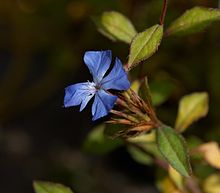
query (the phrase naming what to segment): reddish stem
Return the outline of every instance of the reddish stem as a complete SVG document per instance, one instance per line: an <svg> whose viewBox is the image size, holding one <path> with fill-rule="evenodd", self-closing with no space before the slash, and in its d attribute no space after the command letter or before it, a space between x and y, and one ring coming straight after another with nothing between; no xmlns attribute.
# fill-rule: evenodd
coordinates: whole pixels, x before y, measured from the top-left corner
<svg viewBox="0 0 220 193"><path fill-rule="evenodd" d="M164 23L165 18L167 10L168 2L168 0L163 0L163 6L160 18L160 25L163 25Z"/></svg>

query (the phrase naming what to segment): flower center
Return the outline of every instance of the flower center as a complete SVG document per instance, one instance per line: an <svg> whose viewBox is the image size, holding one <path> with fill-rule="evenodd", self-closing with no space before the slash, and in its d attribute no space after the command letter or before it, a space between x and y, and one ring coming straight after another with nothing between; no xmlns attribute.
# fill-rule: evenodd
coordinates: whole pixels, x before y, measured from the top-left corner
<svg viewBox="0 0 220 193"><path fill-rule="evenodd" d="M101 88L101 84L96 84L95 86L96 90L100 90Z"/></svg>

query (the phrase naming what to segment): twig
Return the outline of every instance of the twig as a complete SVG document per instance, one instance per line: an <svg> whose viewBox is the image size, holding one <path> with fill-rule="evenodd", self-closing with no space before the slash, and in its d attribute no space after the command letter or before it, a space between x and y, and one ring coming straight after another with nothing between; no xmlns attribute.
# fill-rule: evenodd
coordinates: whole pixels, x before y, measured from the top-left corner
<svg viewBox="0 0 220 193"><path fill-rule="evenodd" d="M163 0L163 6L160 18L160 25L163 25L164 23L165 18L167 10L168 2L168 0Z"/></svg>

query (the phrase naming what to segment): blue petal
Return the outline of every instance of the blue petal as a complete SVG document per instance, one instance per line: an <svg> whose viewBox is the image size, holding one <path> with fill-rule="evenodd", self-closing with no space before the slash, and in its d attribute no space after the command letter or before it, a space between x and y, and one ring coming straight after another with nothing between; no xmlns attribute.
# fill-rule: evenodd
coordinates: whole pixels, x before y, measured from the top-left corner
<svg viewBox="0 0 220 193"><path fill-rule="evenodd" d="M130 83L128 79L127 74L124 69L121 62L118 58L116 58L114 67L113 68L111 72L101 81L101 85L102 89L106 90L110 89L121 90L128 90L126 89L130 88Z"/></svg>
<svg viewBox="0 0 220 193"><path fill-rule="evenodd" d="M69 86L65 88L64 106L67 107L80 105L81 103L80 111L82 111L90 100L94 95L96 91L94 83L86 82L84 83L80 83Z"/></svg>
<svg viewBox="0 0 220 193"><path fill-rule="evenodd" d="M109 50L105 51L87 51L84 56L84 61L85 63L88 67L93 77L93 81L97 84L101 81L104 76L106 72L109 68L111 63L112 57L111 51Z"/></svg>
<svg viewBox="0 0 220 193"><path fill-rule="evenodd" d="M94 102L92 106L92 112L93 118L92 120L94 121L104 116L106 116L113 107L115 102L116 102L117 98L118 97L110 94L109 94L103 90L100 90L96 93L95 97Z"/></svg>

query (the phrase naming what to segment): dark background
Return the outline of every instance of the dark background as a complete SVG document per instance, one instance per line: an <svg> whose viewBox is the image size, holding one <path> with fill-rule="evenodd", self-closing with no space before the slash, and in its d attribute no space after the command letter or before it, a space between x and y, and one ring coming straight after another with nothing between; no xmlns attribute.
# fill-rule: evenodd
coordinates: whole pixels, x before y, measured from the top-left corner
<svg viewBox="0 0 220 193"><path fill-rule="evenodd" d="M32 181L36 179L59 182L71 187L78 193L101 193L124 192L128 193L155 192L155 168L141 165L132 160L126 150L122 147L107 155L100 156L87 153L81 150L83 142L89 132L97 122L93 124L89 107L80 114L76 108L63 109L64 87L74 83L92 79L82 59L85 50L100 50L111 49L114 55L126 63L129 47L123 43L114 43L107 39L97 32L91 17L108 10L117 10L129 17L139 32L158 22L162 5L162 0L74 0L0 0L0 6L0 193L27 193L32 192ZM210 95L210 111L208 117L195 124L185 134L200 136L205 141L216 140L220 143L220 124L219 120L220 96L220 23L215 23L204 32L184 37L171 37L164 39L158 53L148 60L143 70L149 77L149 82L158 81L162 83L161 77L171 80L174 84L172 92L167 100L157 108L158 116L168 124L173 125L175 120L179 100L182 95L196 91L207 91ZM177 0L169 3L165 26L187 9L197 5L212 7L217 7L218 0Z"/></svg>

